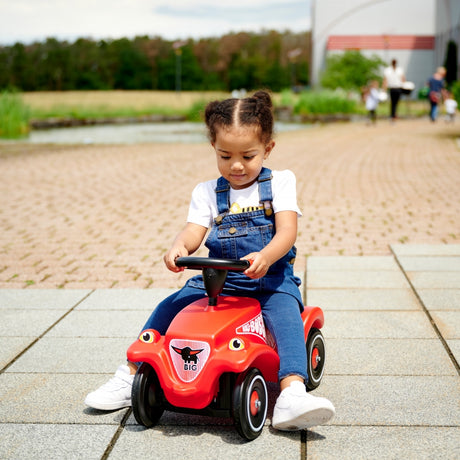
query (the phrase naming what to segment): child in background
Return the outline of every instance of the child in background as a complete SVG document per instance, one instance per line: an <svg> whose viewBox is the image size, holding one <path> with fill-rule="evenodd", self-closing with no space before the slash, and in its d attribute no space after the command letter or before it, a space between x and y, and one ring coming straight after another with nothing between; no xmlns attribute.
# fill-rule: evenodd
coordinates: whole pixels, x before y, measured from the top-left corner
<svg viewBox="0 0 460 460"><path fill-rule="evenodd" d="M297 234L297 219L301 214L297 204L294 174L290 170L272 171L262 166L276 144L273 140L273 114L271 96L262 90L250 97L211 102L206 106L205 117L209 138L215 154L221 178L198 184L193 191L186 225L176 238L164 258L167 268L174 272L183 271L175 263L176 258L192 254L199 248L210 227L210 232L206 242L210 257L252 260L252 265L244 272L229 272L223 293L253 297L260 301L265 323L276 341L280 360L279 378L281 392L276 402L272 422L273 427L280 430L300 430L327 422L336 412L330 400L307 393L304 382L307 377L307 358L301 314L303 307L299 286L301 281L294 275L293 266L296 251L294 245ZM131 385L138 366L134 363L120 366L110 381L86 397L85 404L97 409L110 410L131 405ZM174 317L190 303L205 296L202 277L198 275L190 279L183 288L160 303L142 329L155 329L164 334ZM229 226L238 230L221 236L223 231ZM237 231L244 228L248 231Z"/></svg>
<svg viewBox="0 0 460 460"><path fill-rule="evenodd" d="M379 85L377 81L373 79L369 84L366 91L364 96L365 100L366 110L368 111L369 119L369 124L376 124L376 110L379 103L379 98L380 94L378 89Z"/></svg>
<svg viewBox="0 0 460 460"><path fill-rule="evenodd" d="M446 91L445 96L445 101L444 101L446 113L446 121L449 122L454 122L457 109L457 102L453 97L452 93L448 91Z"/></svg>

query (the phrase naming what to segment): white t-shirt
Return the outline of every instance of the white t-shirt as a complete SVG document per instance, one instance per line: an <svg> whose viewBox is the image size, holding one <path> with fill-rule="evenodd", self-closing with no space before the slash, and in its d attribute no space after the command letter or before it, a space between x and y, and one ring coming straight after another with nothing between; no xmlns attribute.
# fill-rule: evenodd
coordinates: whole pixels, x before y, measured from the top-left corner
<svg viewBox="0 0 460 460"><path fill-rule="evenodd" d="M447 99L445 100L445 104L446 112L449 114L455 114L457 108L457 104L456 100L452 99Z"/></svg>
<svg viewBox="0 0 460 460"><path fill-rule="evenodd" d="M392 66L388 66L384 71L384 76L386 79L388 89L389 88L401 88L404 80L404 72L401 67L392 68L394 67Z"/></svg>
<svg viewBox="0 0 460 460"><path fill-rule="evenodd" d="M213 220L218 214L216 195L217 178L209 181L198 184L193 191L187 221L208 228L212 225ZM272 171L272 179L271 183L273 196L272 205L275 214L281 211L295 211L300 217L302 214L297 204L296 191L296 179L294 173L288 169L281 171ZM257 181L249 187L240 190L230 189L230 212L234 214L261 207L258 189L258 183Z"/></svg>
<svg viewBox="0 0 460 460"><path fill-rule="evenodd" d="M366 109L369 110L375 110L377 107L379 103L379 93L377 89L375 88L371 88L366 98Z"/></svg>

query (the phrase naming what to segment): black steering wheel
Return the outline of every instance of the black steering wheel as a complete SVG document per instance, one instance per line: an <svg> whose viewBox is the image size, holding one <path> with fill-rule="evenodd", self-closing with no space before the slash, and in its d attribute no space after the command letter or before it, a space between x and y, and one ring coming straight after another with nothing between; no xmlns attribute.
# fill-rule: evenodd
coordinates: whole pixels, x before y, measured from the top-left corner
<svg viewBox="0 0 460 460"><path fill-rule="evenodd" d="M216 307L219 294L222 292L224 286L228 271L243 271L250 267L250 262L247 260L210 258L202 257L180 257L175 260L176 266L192 269L202 270L203 280L207 294L209 298L208 305Z"/></svg>
<svg viewBox="0 0 460 460"><path fill-rule="evenodd" d="M181 267L200 270L207 268L211 268L220 270L233 271L243 271L250 267L250 263L248 260L230 259L224 259L201 257L180 257L175 260L176 266Z"/></svg>

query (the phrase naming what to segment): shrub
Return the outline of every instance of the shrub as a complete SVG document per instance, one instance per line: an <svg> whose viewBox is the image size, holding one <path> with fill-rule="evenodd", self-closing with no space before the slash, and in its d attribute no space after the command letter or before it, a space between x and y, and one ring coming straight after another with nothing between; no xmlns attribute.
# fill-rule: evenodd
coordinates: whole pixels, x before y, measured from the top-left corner
<svg viewBox="0 0 460 460"><path fill-rule="evenodd" d="M11 139L25 137L29 131L29 122L30 114L29 109L23 102L19 94L15 92L5 91L0 94L0 138L6 138Z"/></svg>
<svg viewBox="0 0 460 460"><path fill-rule="evenodd" d="M302 92L294 108L294 113L303 115L312 114L347 114L356 112L357 108L356 101L348 99L342 92L323 90L325 91L310 91Z"/></svg>
<svg viewBox="0 0 460 460"><path fill-rule="evenodd" d="M452 84L451 89L452 93L454 98L460 106L460 81L456 81Z"/></svg>
<svg viewBox="0 0 460 460"><path fill-rule="evenodd" d="M382 79L380 69L385 63L378 56L374 55L367 59L361 52L352 50L353 51L346 51L342 54L331 55L327 59L326 68L321 77L321 85L325 88L332 89L341 88L347 90L354 90L359 91L361 87L367 85L369 81L374 80L381 82Z"/></svg>

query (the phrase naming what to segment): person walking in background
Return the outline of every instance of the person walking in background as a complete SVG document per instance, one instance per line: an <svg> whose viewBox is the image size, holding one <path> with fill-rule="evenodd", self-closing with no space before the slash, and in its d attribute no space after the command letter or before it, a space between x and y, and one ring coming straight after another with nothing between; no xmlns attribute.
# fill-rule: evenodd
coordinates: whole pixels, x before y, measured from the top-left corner
<svg viewBox="0 0 460 460"><path fill-rule="evenodd" d="M457 101L454 98L451 92L447 91L446 90L446 94L444 103L446 112L446 121L449 122L454 122L458 104L457 105Z"/></svg>
<svg viewBox="0 0 460 460"><path fill-rule="evenodd" d="M386 67L384 71L384 75L383 88L389 90L390 96L390 117L393 122L397 117L397 107L401 94L402 90L402 86L405 81L405 75L403 69L397 65L396 59L393 59L390 66Z"/></svg>
<svg viewBox="0 0 460 460"><path fill-rule="evenodd" d="M446 69L443 67L438 67L436 71L433 75L428 81L428 85L429 89L428 97L430 104L430 118L432 122L436 121L438 113L438 105L441 101L443 96L444 86L444 78L446 74Z"/></svg>
<svg viewBox="0 0 460 460"><path fill-rule="evenodd" d="M376 124L376 110L380 100L378 87L379 87L378 81L372 80L366 88L364 94L365 105L368 112L369 118L369 124Z"/></svg>

